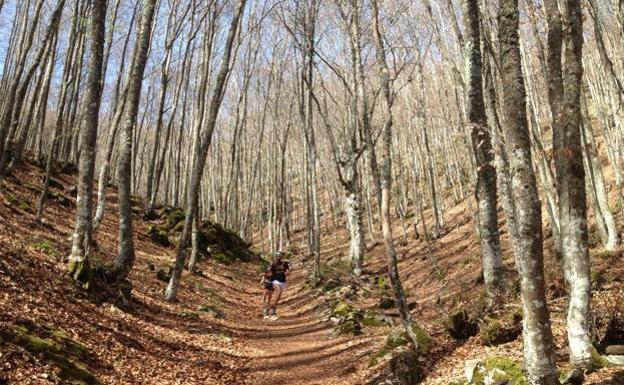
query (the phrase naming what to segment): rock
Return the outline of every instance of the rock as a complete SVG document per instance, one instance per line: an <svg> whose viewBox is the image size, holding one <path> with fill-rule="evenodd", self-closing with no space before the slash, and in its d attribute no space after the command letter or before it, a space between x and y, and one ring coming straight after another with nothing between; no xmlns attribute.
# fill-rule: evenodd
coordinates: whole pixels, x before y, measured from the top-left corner
<svg viewBox="0 0 624 385"><path fill-rule="evenodd" d="M583 382L585 378L583 372L578 369L575 368L568 371L561 376L560 381L562 385L581 385Z"/></svg>
<svg viewBox="0 0 624 385"><path fill-rule="evenodd" d="M159 228L151 223L148 227L147 236L154 242L165 247L169 247L171 244L169 239L166 230Z"/></svg>
<svg viewBox="0 0 624 385"><path fill-rule="evenodd" d="M73 202L63 194L52 192L50 192L50 195L53 199L55 201L61 205L65 207L73 207Z"/></svg>
<svg viewBox="0 0 624 385"><path fill-rule="evenodd" d="M339 321L335 328L338 333L347 334L353 334L357 335L362 333L363 312L357 309L345 302L337 302L332 309L331 316L337 318Z"/></svg>
<svg viewBox="0 0 624 385"><path fill-rule="evenodd" d="M475 370L477 366L480 362L480 360L467 360L464 364L464 373L466 378L469 383L473 381Z"/></svg>
<svg viewBox="0 0 624 385"><path fill-rule="evenodd" d="M610 355L624 355L624 345L610 345L605 348L605 354Z"/></svg>
<svg viewBox="0 0 624 385"><path fill-rule="evenodd" d="M462 309L454 312L446 319L445 324L445 329L454 339L459 340L464 340L477 334L478 330L478 325L476 321L472 320L466 310Z"/></svg>
<svg viewBox="0 0 624 385"><path fill-rule="evenodd" d="M390 289L390 287L385 276L382 275L372 276L372 281L376 288L380 290L386 290Z"/></svg>
<svg viewBox="0 0 624 385"><path fill-rule="evenodd" d="M528 382L524 376L521 366L513 360L503 357L490 357L475 363L471 362L466 364L465 373L468 381L467 385L528 385Z"/></svg>
<svg viewBox="0 0 624 385"><path fill-rule="evenodd" d="M87 363L91 355L89 349L79 341L72 339L66 332L40 324L36 324L27 320L18 321L17 329L6 329L0 330L0 339L18 345L43 361L56 367L57 374L62 383L82 384L84 385L99 384L98 380L89 370Z"/></svg>
<svg viewBox="0 0 624 385"><path fill-rule="evenodd" d="M153 221L160 218L160 217L157 212L153 209L149 210L147 210L143 215L143 219L147 221Z"/></svg>
<svg viewBox="0 0 624 385"><path fill-rule="evenodd" d="M485 346L496 346L514 341L519 337L522 331L522 316L518 311L513 313L504 315L500 317L489 316L485 318L479 332L480 338Z"/></svg>
<svg viewBox="0 0 624 385"><path fill-rule="evenodd" d="M624 355L606 355L605 358L608 362L609 364L613 365L620 366L624 365Z"/></svg>
<svg viewBox="0 0 624 385"><path fill-rule="evenodd" d="M398 385L411 385L418 384L422 377L419 359L419 355L415 352L411 350L406 350L393 355L389 364L392 375L394 378L394 383Z"/></svg>

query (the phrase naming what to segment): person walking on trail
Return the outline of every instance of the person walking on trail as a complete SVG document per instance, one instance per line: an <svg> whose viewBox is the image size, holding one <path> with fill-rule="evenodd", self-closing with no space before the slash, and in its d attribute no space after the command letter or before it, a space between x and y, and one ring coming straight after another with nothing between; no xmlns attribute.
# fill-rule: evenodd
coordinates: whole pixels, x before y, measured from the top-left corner
<svg viewBox="0 0 624 385"><path fill-rule="evenodd" d="M273 288L269 302L269 306L265 314L265 318L270 317L274 319L277 319L276 309L280 299L286 286L286 278L289 272L289 263L283 260L284 252L279 251L274 254L274 260L268 268L266 273L270 274L270 277Z"/></svg>
<svg viewBox="0 0 624 385"><path fill-rule="evenodd" d="M261 274L261 282L260 282L263 286L264 290L262 300L263 309L262 312L263 316L268 317L269 310L269 306L271 302L273 291L274 291L272 274L269 268Z"/></svg>

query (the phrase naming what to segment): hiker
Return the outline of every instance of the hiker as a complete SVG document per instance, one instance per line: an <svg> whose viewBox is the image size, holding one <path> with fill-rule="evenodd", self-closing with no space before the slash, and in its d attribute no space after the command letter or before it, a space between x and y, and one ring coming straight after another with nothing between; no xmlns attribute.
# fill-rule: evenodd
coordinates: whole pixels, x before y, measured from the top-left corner
<svg viewBox="0 0 624 385"><path fill-rule="evenodd" d="M289 272L289 266L287 261L283 261L284 252L279 251L274 254L274 260L267 270L267 273L270 273L272 282L273 290L271 297L273 301L269 301L269 307L265 315L277 318L276 309L282 294L286 286L286 278Z"/></svg>
<svg viewBox="0 0 624 385"><path fill-rule="evenodd" d="M263 308L262 312L263 316L267 317L269 312L269 307L274 289L273 284L273 280L271 271L272 270L268 269L261 274L261 284L263 285L264 289L262 300Z"/></svg>

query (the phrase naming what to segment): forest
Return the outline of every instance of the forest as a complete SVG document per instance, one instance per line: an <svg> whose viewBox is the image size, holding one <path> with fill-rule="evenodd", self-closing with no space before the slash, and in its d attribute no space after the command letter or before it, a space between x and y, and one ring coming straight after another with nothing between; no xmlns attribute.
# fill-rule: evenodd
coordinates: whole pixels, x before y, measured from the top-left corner
<svg viewBox="0 0 624 385"><path fill-rule="evenodd" d="M621 233L624 217L624 0L0 0L0 384L110 384L581 385L624 385L624 250Z"/></svg>

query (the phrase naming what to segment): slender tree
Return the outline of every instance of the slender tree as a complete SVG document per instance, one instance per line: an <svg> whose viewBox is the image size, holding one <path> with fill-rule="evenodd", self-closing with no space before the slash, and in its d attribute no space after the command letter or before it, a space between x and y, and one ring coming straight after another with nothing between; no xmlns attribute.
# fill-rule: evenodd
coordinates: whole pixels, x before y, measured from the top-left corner
<svg viewBox="0 0 624 385"><path fill-rule="evenodd" d="M581 125L582 120L581 103L583 67L582 63L583 41L583 26L580 0L567 0L565 17L560 16L556 1L546 0L549 21L556 34L560 34L558 24L565 19L565 26L563 36L554 37L552 44L549 38L549 57L553 56L561 60L562 55L565 59L564 68L560 63L552 63L555 59L549 58L549 76L558 79L559 84L551 92L551 103L558 105L556 119L557 123L553 129L553 147L557 173L561 240L564 274L569 290L569 302L567 326L571 363L583 369L590 369L593 363L592 346L589 330L590 322L590 265L588 251L587 216L585 181L585 172L583 163ZM560 44L565 41L565 48Z"/></svg>
<svg viewBox="0 0 624 385"><path fill-rule="evenodd" d="M143 8L138 37L134 48L136 59L131 68L127 88L128 93L122 120L119 155L119 166L117 172L119 208L119 239L118 254L113 267L107 274L107 279L112 282L118 281L125 278L133 267L135 256L133 237L131 187L132 179L131 171L132 166L133 130L137 120L137 116L143 82L144 73L149 51L156 5L156 0L145 0Z"/></svg>
<svg viewBox="0 0 624 385"><path fill-rule="evenodd" d="M478 0L465 0L465 8L464 12L466 36L465 43L467 74L467 112L468 120L471 126L472 144L477 164L477 177L475 192L478 208L478 224L481 246L483 272L486 289L490 298L494 299L504 291L505 283L497 213L496 172L493 165L494 157L491 140L490 131L488 127L483 92L481 44L480 12Z"/></svg>
<svg viewBox="0 0 624 385"><path fill-rule="evenodd" d="M521 278L521 297L523 305L524 364L529 382L534 385L559 385L554 359L553 342L549 312L546 301L543 265L543 242L541 212L541 205L538 195L535 175L532 164L530 140L526 112L526 93L522 71L519 35L519 19L518 0L499 0L499 40L500 46L499 57L502 81L504 85L502 109L505 115L504 128L506 142L510 163L512 193L516 208L519 239L514 244L518 246L514 251L518 268Z"/></svg>
<svg viewBox="0 0 624 385"><path fill-rule="evenodd" d="M92 208L92 192L94 180L95 155L99 114L101 98L103 55L105 32L106 0L92 0L90 24L90 55L87 85L83 116L83 126L81 132L81 149L79 163L78 187L76 221L73 237L72 250L69 260L68 270L75 280L85 284L89 284L90 272L89 251L91 238Z"/></svg>
<svg viewBox="0 0 624 385"><path fill-rule="evenodd" d="M193 219L199 199L199 187L215 127L216 121L223 98L223 94L230 69L230 61L237 29L247 0L240 0L233 14L224 48L222 61L215 82L214 90L210 98L209 105L203 131L196 142L193 166L187 196L187 205L184 225L176 252L176 259L171 279L165 293L165 298L169 301L176 300L183 269L185 264L186 248L191 235Z"/></svg>
<svg viewBox="0 0 624 385"><path fill-rule="evenodd" d="M382 194L381 217L382 230L387 259L388 271L395 298L404 327L409 338L417 350L423 349L422 341L417 334L416 326L410 314L399 274L390 213L391 199L392 169L392 160L391 155L393 119L392 114L393 97L390 79L390 73L387 65L380 23L378 0L372 0L373 26L376 56L385 109L385 119L383 123L383 135L381 173L381 190Z"/></svg>

